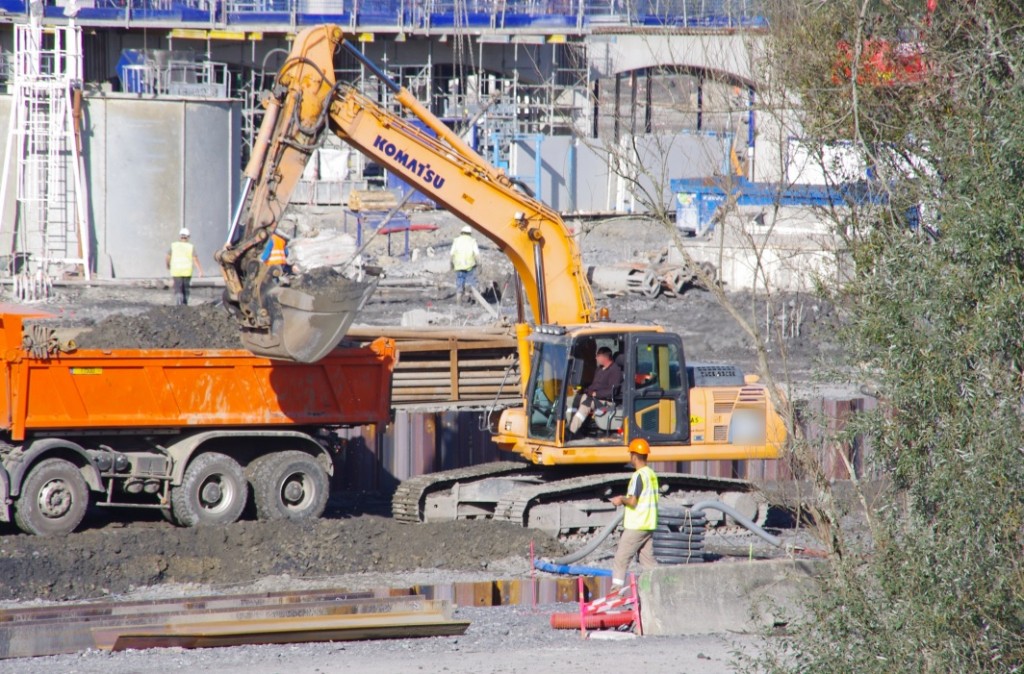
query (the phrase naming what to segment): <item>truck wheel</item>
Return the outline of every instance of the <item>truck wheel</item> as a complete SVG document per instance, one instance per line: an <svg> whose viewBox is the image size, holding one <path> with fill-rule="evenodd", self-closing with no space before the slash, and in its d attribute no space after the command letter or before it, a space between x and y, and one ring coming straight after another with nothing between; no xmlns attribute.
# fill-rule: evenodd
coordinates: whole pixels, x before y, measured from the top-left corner
<svg viewBox="0 0 1024 674"><path fill-rule="evenodd" d="M81 522L88 506L89 494L88 486L80 471L74 464L62 459L51 458L41 462L31 470L23 484L15 506L15 522L24 533L39 535L65 535L75 530Z"/></svg>
<svg viewBox="0 0 1024 674"><path fill-rule="evenodd" d="M301 451L288 451L266 455L258 459L251 473L257 516L261 520L310 520L318 518L324 512L329 494L329 480L325 471L315 458Z"/></svg>
<svg viewBox="0 0 1024 674"><path fill-rule="evenodd" d="M248 488L242 468L234 459L219 453L204 453L193 459L186 469L181 484L171 489L171 503L174 520L183 527L230 524L238 520L246 504Z"/></svg>

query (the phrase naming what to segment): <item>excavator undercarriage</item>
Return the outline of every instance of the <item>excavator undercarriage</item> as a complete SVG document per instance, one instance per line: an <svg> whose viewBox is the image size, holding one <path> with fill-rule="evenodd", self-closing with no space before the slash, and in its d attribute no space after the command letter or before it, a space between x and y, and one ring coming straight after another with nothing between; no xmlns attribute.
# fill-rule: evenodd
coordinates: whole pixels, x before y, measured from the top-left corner
<svg viewBox="0 0 1024 674"><path fill-rule="evenodd" d="M418 476L401 482L392 500L392 514L396 520L409 523L471 519L493 519L513 522L558 536L590 533L603 527L615 518L616 509L607 499L624 491L630 476L629 471L609 472L606 467L595 466L588 470L575 467L540 468L521 462L495 462L464 468ZM704 500L718 500L727 503L755 522L762 522L767 514L767 504L757 495L753 484L743 480L720 478L709 478L677 473L659 473L661 507L687 507Z"/></svg>

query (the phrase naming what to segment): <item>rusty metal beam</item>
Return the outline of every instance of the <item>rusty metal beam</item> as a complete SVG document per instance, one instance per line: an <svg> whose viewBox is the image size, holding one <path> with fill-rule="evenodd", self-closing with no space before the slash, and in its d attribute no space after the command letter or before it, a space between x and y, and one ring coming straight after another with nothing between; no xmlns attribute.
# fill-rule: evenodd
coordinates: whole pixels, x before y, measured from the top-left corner
<svg viewBox="0 0 1024 674"><path fill-rule="evenodd" d="M439 636L457 636L465 633L470 622L450 621L442 624L426 625L404 625L389 627L377 627L332 629L328 626L306 632L253 634L243 636L175 635L122 635L112 647L113 651L159 647L178 647L189 648L220 647L238 645L295 643L390 638L409 638Z"/></svg>
<svg viewBox="0 0 1024 674"><path fill-rule="evenodd" d="M209 595L184 598L172 598L156 600L91 602L79 604L57 604L30 608L5 610L0 611L0 629L21 622L37 622L49 619L64 619L169 612L184 609L200 610L205 609L239 608L247 606L264 606L289 603L334 600L363 600L384 597L409 595L409 590L397 595L393 594L396 590L378 590L353 592L339 589L327 589L293 592L274 592L221 595Z"/></svg>
<svg viewBox="0 0 1024 674"><path fill-rule="evenodd" d="M207 596L146 601L67 604L0 611L0 659L73 653L92 648L120 649L159 646L203 647L251 643L286 643L307 641L454 635L464 633L468 623L452 620L452 606L494 606L577 601L578 590L575 579L544 577L534 579L472 582L359 592L332 590ZM610 578L587 578L584 590L587 598L607 594Z"/></svg>
<svg viewBox="0 0 1024 674"><path fill-rule="evenodd" d="M421 614L433 620L450 619L448 603L411 595L331 599L331 595L346 596L338 591L328 591L310 599L310 593L292 595L282 594L269 599L257 595L227 596L216 602L206 598L148 602L111 602L66 607L66 615L55 617L52 611L14 610L0 612L0 658L24 657L69 653L102 646L95 641L97 633L113 644L112 634L143 632L150 634L184 625L301 620L332 619L336 621L353 620L370 615L392 616Z"/></svg>
<svg viewBox="0 0 1024 674"><path fill-rule="evenodd" d="M185 623L147 630L115 631L97 631L97 648L117 651L135 648L166 647L176 646L192 648L258 644L303 643L308 642L407 637L448 636L465 634L469 621L455 621L436 614L392 613L383 615L306 617L259 620L229 621L213 623Z"/></svg>

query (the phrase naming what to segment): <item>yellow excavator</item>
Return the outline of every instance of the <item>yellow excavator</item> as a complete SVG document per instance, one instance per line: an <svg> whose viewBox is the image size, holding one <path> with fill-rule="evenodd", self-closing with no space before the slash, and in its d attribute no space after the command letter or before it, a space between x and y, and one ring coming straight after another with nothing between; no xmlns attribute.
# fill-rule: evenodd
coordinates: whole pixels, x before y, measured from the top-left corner
<svg viewBox="0 0 1024 674"><path fill-rule="evenodd" d="M280 221L305 164L325 133L332 133L434 200L494 243L511 261L519 279L517 336L523 405L502 412L493 438L500 448L520 456L520 460L419 476L401 483L393 499L393 516L404 521L494 517L552 531L570 532L604 525L615 513L604 497L610 487L621 488L630 440L643 437L651 444L651 461L776 459L786 438L784 423L769 403L766 389L734 366L686 365L681 337L655 326L613 323L597 308L576 243L560 216L491 164L345 39L338 25L321 25L299 32L270 92L264 98L265 114L245 175L248 180L225 246L218 255L226 282L225 302L241 324L243 342L253 353L311 363L335 347L374 288L372 281L357 281L332 273L289 278L281 266L267 266L259 256ZM567 427L581 392L595 374L595 354L606 346L623 372L623 383L575 435ZM749 482L680 474L661 475L663 498L686 500L713 496L751 507ZM363 64L405 112L399 116L335 78L334 59L343 49ZM405 120L413 117L435 135Z"/></svg>

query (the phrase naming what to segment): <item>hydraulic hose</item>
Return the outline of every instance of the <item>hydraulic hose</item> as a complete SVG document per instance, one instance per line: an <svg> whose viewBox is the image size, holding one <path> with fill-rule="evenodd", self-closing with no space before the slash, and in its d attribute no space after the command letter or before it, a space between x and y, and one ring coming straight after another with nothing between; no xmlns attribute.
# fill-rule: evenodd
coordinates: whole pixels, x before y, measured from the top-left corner
<svg viewBox="0 0 1024 674"><path fill-rule="evenodd" d="M796 552L818 557L825 557L826 553L819 550L808 549L783 543L782 539L769 533L728 505L717 501L702 501L691 507L690 512L694 515L701 513L706 509L717 510L732 517L734 521L755 534L773 546Z"/></svg>
<svg viewBox="0 0 1024 674"><path fill-rule="evenodd" d="M614 519L607 523L604 527L592 541L578 550L549 561L534 560L534 567L542 571L551 571L541 566L541 564L560 566L568 568L567 564L571 564L585 558L607 539L618 525L623 523L623 512L616 514ZM612 573L598 573L606 571L599 567L585 572L593 576L606 576ZM573 574L578 572L560 571L552 571L557 574ZM590 568L585 565L578 568Z"/></svg>
<svg viewBox="0 0 1024 674"><path fill-rule="evenodd" d="M598 575L610 575L610 571L591 567L578 567L572 565L593 553L622 522L624 513L620 511L614 520L604 527L593 540L579 550L548 562L535 560L534 567L539 570L557 573ZM732 517L734 521L746 528L773 546L817 557L825 557L825 552L786 544L779 537L772 535L730 506L720 501L701 501L690 508L690 514L695 515L702 514L705 509L717 510Z"/></svg>
<svg viewBox="0 0 1024 674"><path fill-rule="evenodd" d="M624 511L619 511L614 520L604 527L592 541L578 551L556 559L551 562L557 565L569 565L581 560L593 553L606 538L619 526L622 521L624 516Z"/></svg>
<svg viewBox="0 0 1024 674"><path fill-rule="evenodd" d="M736 510L730 506L721 502L720 501L701 501L690 508L691 515L695 515L701 513L706 509L710 509L717 510L732 517L734 521L751 531L770 544L776 547L782 547L783 544L780 538L769 533L741 514Z"/></svg>

